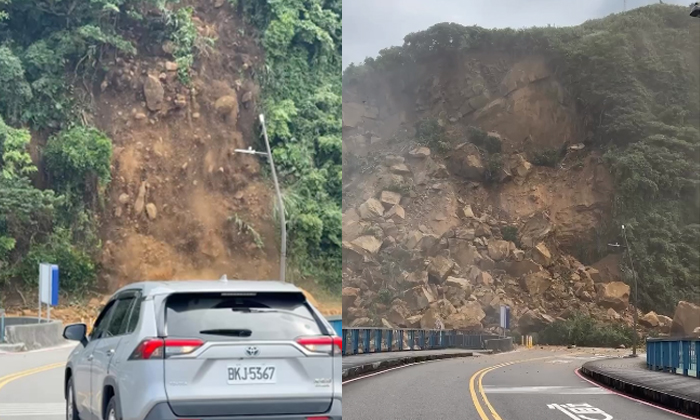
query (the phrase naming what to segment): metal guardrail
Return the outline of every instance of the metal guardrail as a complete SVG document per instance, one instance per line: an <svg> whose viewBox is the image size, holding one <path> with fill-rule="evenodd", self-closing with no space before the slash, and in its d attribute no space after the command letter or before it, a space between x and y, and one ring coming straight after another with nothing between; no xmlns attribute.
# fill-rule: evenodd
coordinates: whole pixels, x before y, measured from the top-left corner
<svg viewBox="0 0 700 420"><path fill-rule="evenodd" d="M649 338L646 342L646 349L647 367L652 370L658 371L662 371L700 378L700 338L680 337L682 338Z"/></svg>
<svg viewBox="0 0 700 420"><path fill-rule="evenodd" d="M489 335L471 331L457 330L396 329L374 328L351 328L342 330L343 346L343 355L349 355L410 350L429 350L449 348L476 349L484 349L486 340L502 338L497 335Z"/></svg>
<svg viewBox="0 0 700 420"><path fill-rule="evenodd" d="M331 324L335 331L338 336L342 336L342 316L326 316L327 321Z"/></svg>

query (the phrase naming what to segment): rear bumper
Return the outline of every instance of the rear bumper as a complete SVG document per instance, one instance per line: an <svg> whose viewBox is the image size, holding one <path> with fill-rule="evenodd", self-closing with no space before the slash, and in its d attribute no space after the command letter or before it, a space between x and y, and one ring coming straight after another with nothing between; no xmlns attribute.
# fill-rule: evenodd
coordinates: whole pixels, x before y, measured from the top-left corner
<svg viewBox="0 0 700 420"><path fill-rule="evenodd" d="M295 415L256 416L215 417L206 417L206 420L307 420L308 417L315 418L326 416L331 420L342 420L342 401L339 399L333 399L331 407L328 412L321 414ZM173 413L167 402L163 402L154 406L144 420L179 420L180 418Z"/></svg>

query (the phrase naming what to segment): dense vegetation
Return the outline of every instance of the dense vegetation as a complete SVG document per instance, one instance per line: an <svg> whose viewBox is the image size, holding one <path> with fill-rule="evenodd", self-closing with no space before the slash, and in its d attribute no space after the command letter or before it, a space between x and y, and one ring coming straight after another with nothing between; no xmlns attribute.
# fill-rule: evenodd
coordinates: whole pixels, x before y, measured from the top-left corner
<svg viewBox="0 0 700 420"><path fill-rule="evenodd" d="M630 327L624 325L606 324L602 324L591 317L581 314L577 314L566 320L559 320L548 326L538 334L537 341L540 344L557 345L572 345L588 347L618 347L622 345L629 347L633 344L634 336L634 330Z"/></svg>
<svg viewBox="0 0 700 420"><path fill-rule="evenodd" d="M275 162L286 184L285 206L289 216L288 228L290 244L289 256L302 273L335 291L339 291L341 283L341 216L342 154L341 141L342 121L341 80L339 76L342 70L341 49L341 0L297 0L293 1L253 0L230 0L240 13L259 29L265 54L266 67L262 82L263 92L262 110L265 114Z"/></svg>
<svg viewBox="0 0 700 420"><path fill-rule="evenodd" d="M130 40L135 29L145 29L153 42L171 41L181 83L190 84L190 70L199 52L212 46L212 41L199 35L192 20L192 7L170 7L179 0L94 0L88 1L0 0L0 219L0 285L12 281L34 283L36 261L51 260L61 264L63 284L67 291L90 288L99 272L97 258L100 244L97 232L104 188L110 181L111 139L88 124L84 116L90 105L90 92L116 55L135 55L137 46ZM262 109L266 117L275 160L286 187L285 196L290 244L289 257L301 273L334 290L340 289L341 195L341 55L341 0L256 1L228 0L234 9L258 28L266 59L262 82L264 91ZM47 140L40 150L43 170L39 174L28 152L31 133Z"/></svg>
<svg viewBox="0 0 700 420"><path fill-rule="evenodd" d="M173 43L183 82L188 82L189 70L199 45L203 45L191 20L193 10L179 7L174 13L167 5L172 0L96 0L86 1L0 0L0 287L12 282L17 286L36 287L37 262L50 261L60 264L63 289L67 291L79 291L93 286L99 271L97 260L100 245L97 216L102 208L102 193L109 182L112 144L106 135L87 123L84 111L89 110L91 89L115 55L133 55L137 47L124 36L136 25L147 27L156 40L170 39ZM28 151L32 133L42 139L38 157L44 164L40 174Z"/></svg>
<svg viewBox="0 0 700 420"><path fill-rule="evenodd" d="M454 24L440 24L405 37L403 46L383 50L377 58L368 58L361 66L351 66L344 72L343 81L349 84L360 82L368 77L411 78L416 63L445 59L480 51L503 51L515 55L542 54L549 59L551 67L575 100L591 138L586 139L588 143L602 150L615 178L616 187L613 226L608 227L599 243L604 245L609 239L621 241L619 226L624 223L639 278L639 294L642 307L670 314L679 299L700 301L700 144L700 51L692 41L700 37L698 22L689 17L686 9L668 5L652 5L569 28L544 28L491 30ZM540 164L551 165L555 158L554 151L541 155ZM599 249L596 256L602 255L607 251Z"/></svg>

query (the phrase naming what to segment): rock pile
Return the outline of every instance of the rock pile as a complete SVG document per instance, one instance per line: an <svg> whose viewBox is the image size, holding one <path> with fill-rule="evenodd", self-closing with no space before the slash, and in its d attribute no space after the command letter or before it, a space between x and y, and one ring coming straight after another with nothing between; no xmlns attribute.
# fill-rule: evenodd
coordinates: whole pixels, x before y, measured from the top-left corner
<svg viewBox="0 0 700 420"><path fill-rule="evenodd" d="M346 209L343 215L343 317L346 325L352 327L372 326L376 327L433 328L438 325L451 329L492 330L498 327L500 305L510 305L514 329L524 333L536 332L559 319L565 319L578 311L602 321L632 324L632 314L629 308L630 286L561 252L551 234L555 229L545 213L539 213L518 224L496 218L488 208L479 210L460 198L453 225L441 233L430 227L422 217L427 209L415 209L415 200L420 194L410 186L427 185L451 175L474 181L482 179L482 168L476 148L468 144L460 147L452 156L447 169L435 160L427 147L414 148L402 156L391 155L383 157L373 188L366 188L364 199L358 206ZM514 155L506 166L509 177L525 178L532 167L521 155ZM670 319L653 313L640 316L640 325L669 333L671 326ZM693 323L684 319L678 321L679 328L695 328Z"/></svg>

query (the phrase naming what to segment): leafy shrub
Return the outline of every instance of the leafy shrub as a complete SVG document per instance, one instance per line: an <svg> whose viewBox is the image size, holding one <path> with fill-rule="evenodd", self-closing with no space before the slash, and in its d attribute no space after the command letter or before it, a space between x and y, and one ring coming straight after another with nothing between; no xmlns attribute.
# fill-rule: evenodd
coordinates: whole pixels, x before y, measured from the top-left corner
<svg viewBox="0 0 700 420"><path fill-rule="evenodd" d="M551 149L541 152L535 153L531 162L535 165L555 168L559 161L559 151L555 149Z"/></svg>
<svg viewBox="0 0 700 420"><path fill-rule="evenodd" d="M572 345L588 347L619 347L620 345L631 346L633 341L634 333L633 329L624 325L612 324L604 324L600 323L590 316L577 314L572 317L564 321L559 320L548 326L539 334L539 342L543 344L556 345Z"/></svg>
<svg viewBox="0 0 700 420"><path fill-rule="evenodd" d="M41 263L48 262L59 265L61 280L61 289L65 292L83 292L93 285L97 277L97 268L91 256L76 247L72 243L72 235L69 230L58 228L49 238L46 243L33 245L22 261L15 270L14 276L24 280L29 288L36 287L37 266Z"/></svg>
<svg viewBox="0 0 700 420"><path fill-rule="evenodd" d="M423 119L415 123L416 137L418 141L424 143L432 148L442 152L449 150L449 143L446 137L445 128L441 126L437 120L433 119Z"/></svg>
<svg viewBox="0 0 700 420"><path fill-rule="evenodd" d="M51 175L57 190L62 191L74 190L83 192L89 187L107 184L111 178L110 168L112 152L112 144L110 139L103 133L95 128L79 126L61 132L49 139L44 151L47 169Z"/></svg>
<svg viewBox="0 0 700 420"><path fill-rule="evenodd" d="M470 126L468 129L468 138L470 142L492 154L497 153L501 153L502 149L502 140L498 137L491 135L477 127Z"/></svg>
<svg viewBox="0 0 700 420"><path fill-rule="evenodd" d="M490 182L496 182L504 166L503 157L500 153L496 153L488 156L486 168L486 180Z"/></svg>
<svg viewBox="0 0 700 420"><path fill-rule="evenodd" d="M514 226L505 226L500 229L503 239L514 243L517 245L519 241L518 236L518 228Z"/></svg>

